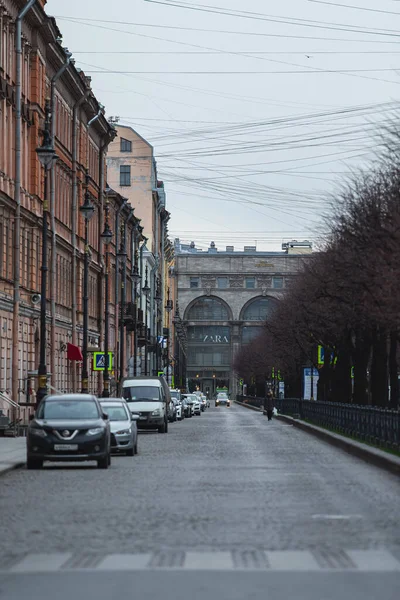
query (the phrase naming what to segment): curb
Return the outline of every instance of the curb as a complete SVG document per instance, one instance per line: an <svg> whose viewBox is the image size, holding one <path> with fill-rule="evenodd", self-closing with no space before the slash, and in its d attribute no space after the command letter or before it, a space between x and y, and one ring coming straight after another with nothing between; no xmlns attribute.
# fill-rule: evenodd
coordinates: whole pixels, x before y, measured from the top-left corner
<svg viewBox="0 0 400 600"><path fill-rule="evenodd" d="M6 467L2 469L0 465L0 477L8 473L17 469L22 468L26 466L26 461L22 461L15 463Z"/></svg>
<svg viewBox="0 0 400 600"><path fill-rule="evenodd" d="M275 418L290 424L310 434L315 436L332 445L369 463L386 470L396 475L400 475L400 458L391 455L377 448L367 446L361 442L358 442L308 423L293 418L285 415L277 415Z"/></svg>

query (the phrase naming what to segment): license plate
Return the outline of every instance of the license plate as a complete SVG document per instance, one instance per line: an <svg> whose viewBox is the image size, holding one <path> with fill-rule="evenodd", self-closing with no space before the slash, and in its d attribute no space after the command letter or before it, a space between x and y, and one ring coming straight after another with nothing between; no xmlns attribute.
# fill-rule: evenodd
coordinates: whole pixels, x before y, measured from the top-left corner
<svg viewBox="0 0 400 600"><path fill-rule="evenodd" d="M78 444L58 444L54 445L54 450L57 451L77 451L78 449Z"/></svg>
<svg viewBox="0 0 400 600"><path fill-rule="evenodd" d="M141 416L140 415L139 420L147 420L147 416Z"/></svg>

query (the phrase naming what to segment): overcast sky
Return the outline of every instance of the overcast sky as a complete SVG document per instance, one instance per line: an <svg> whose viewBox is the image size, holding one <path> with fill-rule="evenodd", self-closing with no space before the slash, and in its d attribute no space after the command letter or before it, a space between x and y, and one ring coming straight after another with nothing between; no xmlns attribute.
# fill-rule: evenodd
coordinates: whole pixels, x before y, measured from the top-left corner
<svg viewBox="0 0 400 600"><path fill-rule="evenodd" d="M237 248L257 244L257 249L280 249L282 241L293 239L317 239L323 234L322 215L327 211L327 197L351 171L371 163L380 140L375 137L378 125L392 116L400 90L400 2L393 0L329 0L322 2L314 0L184 0L113 0L48 0L47 12L56 17L66 45L73 52L77 66L92 76L92 87L99 101L106 106L107 116L120 116L120 123L132 126L155 147L159 178L166 183L168 209L171 213L170 235L206 248L213 239L219 248L232 244Z"/></svg>

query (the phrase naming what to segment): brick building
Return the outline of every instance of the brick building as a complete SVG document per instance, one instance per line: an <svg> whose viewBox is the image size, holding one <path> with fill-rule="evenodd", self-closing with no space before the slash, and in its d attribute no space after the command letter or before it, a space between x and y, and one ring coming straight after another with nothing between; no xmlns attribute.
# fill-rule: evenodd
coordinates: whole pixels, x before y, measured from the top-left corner
<svg viewBox="0 0 400 600"><path fill-rule="evenodd" d="M51 387L60 390L80 390L80 367L67 357L67 344L78 347L82 345L82 281L84 252L84 222L78 209L83 202L86 169L89 174L89 191L96 210L89 224L89 346L102 347L104 328L104 251L100 238L103 229L106 180L106 151L116 132L105 118L103 109L91 90L89 78L76 68L69 52L62 47L61 34L54 19L45 13L46 0L36 0L19 22L22 26L21 55L18 54L18 30L17 17L28 4L26 0L0 0L0 205L0 392L5 393L17 402L34 401L35 375L38 366L40 334L39 323L40 311L33 295L40 293L43 206L45 197L43 168L37 158L36 149L41 143L44 124L46 97L52 100L53 115L52 124L57 160L48 177L49 258L48 263L46 357ZM109 198L112 220L118 212L123 220L132 210L118 193ZM18 108L18 64L21 65L21 119ZM98 373L92 373L90 384L91 390L97 390L101 384ZM134 216L127 225L128 239L140 221ZM115 280L115 237L110 249L111 263ZM128 281L131 269L132 247L128 245L127 253ZM115 323L111 322L111 341L116 344ZM110 296L111 303L116 301L115 294Z"/></svg>

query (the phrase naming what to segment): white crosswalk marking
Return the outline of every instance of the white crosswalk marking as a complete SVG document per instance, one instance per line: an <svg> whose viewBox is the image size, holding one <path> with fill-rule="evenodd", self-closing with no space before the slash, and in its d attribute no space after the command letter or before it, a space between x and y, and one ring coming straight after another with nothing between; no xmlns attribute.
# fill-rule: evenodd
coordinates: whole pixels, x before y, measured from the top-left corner
<svg viewBox="0 0 400 600"><path fill-rule="evenodd" d="M234 567L232 556L230 552L200 553L202 552L187 552L186 554L183 568L189 570L232 570Z"/></svg>
<svg viewBox="0 0 400 600"><path fill-rule="evenodd" d="M273 551L271 552L267 552L267 555L271 570L300 571L319 571L320 567L317 561L309 551Z"/></svg>
<svg viewBox="0 0 400 600"><path fill-rule="evenodd" d="M147 568L151 559L151 554L114 554L106 557L98 564L96 570L105 571L109 570L112 571L129 571L142 570Z"/></svg>
<svg viewBox="0 0 400 600"><path fill-rule="evenodd" d="M347 551L347 553L356 565L358 570L365 571L400 571L400 564L391 553L383 549L379 550L373 550L361 551L359 550Z"/></svg>
<svg viewBox="0 0 400 600"><path fill-rule="evenodd" d="M37 554L31 554L27 556L21 561L15 565L9 570L13 572L27 573L31 572L49 572L58 571L66 561L70 559L72 555L71 553L56 553L48 555L39 553Z"/></svg>

